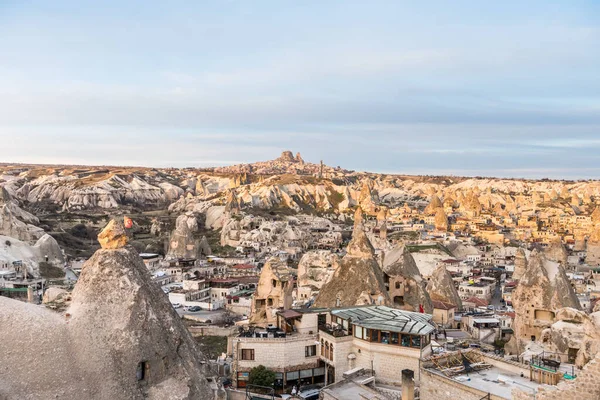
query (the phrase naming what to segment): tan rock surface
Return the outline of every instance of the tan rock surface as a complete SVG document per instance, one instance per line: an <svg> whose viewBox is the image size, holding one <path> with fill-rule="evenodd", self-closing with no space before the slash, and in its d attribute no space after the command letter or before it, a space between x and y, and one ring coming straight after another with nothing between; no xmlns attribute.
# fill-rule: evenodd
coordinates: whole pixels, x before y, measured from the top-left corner
<svg viewBox="0 0 600 400"><path fill-rule="evenodd" d="M113 219L106 226L101 232L98 236L98 240L103 249L117 249L122 248L128 244L128 240L123 223L120 221Z"/></svg>

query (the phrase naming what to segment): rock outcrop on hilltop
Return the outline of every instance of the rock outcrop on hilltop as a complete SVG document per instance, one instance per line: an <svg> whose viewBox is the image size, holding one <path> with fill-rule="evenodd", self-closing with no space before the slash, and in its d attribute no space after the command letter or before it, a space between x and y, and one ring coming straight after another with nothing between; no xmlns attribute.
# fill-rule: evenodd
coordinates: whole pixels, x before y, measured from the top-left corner
<svg viewBox="0 0 600 400"><path fill-rule="evenodd" d="M112 400L149 399L225 399L225 392L218 387L193 339L165 295L153 282L142 260L131 246L118 247L120 234L105 232L104 238L115 237L117 241L105 240L103 249L99 250L86 262L73 292L71 305L64 316L37 306L17 301L0 296L0 336L12 344L10 349L2 353L2 365L10 365L0 376L0 398L9 400L58 398L71 399L87 398ZM113 223L109 229L121 228L118 223Z"/></svg>
<svg viewBox="0 0 600 400"><path fill-rule="evenodd" d="M580 311L581 307L563 267L558 263L547 259L543 252L535 250L530 255L526 271L521 277L512 297L513 306L516 314L513 326L515 333L509 347L514 353L523 348L520 343L540 339L542 330L551 326L555 319L555 314L558 309L570 307Z"/></svg>
<svg viewBox="0 0 600 400"><path fill-rule="evenodd" d="M457 291L451 276L449 272L446 269L444 265L439 265L434 271L427 283L426 290L432 300L439 301L455 305L459 311L462 309L462 301Z"/></svg>
<svg viewBox="0 0 600 400"><path fill-rule="evenodd" d="M394 306L410 311L419 312L421 308L427 313L433 313L433 308L430 296L426 289L427 283L422 277L416 264L411 254L403 244L384 254L383 265L383 270L385 274L389 289L389 294Z"/></svg>
<svg viewBox="0 0 600 400"><path fill-rule="evenodd" d="M384 274L376 260L375 251L364 231L361 223L356 223L354 229L352 238L347 247L347 253L343 258L330 281L322 287L314 303L314 307L339 307L370 304L391 305L392 303L386 288Z"/></svg>

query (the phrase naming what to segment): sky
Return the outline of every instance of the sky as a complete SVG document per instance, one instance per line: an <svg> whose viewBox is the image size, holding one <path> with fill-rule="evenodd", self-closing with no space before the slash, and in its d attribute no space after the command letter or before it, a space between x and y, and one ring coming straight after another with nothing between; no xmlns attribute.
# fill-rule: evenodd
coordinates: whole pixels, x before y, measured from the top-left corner
<svg viewBox="0 0 600 400"><path fill-rule="evenodd" d="M0 0L0 162L201 167L245 163L276 158L284 149L302 153L304 160L357 170L391 173L543 178L600 179L600 1L376 1L283 1L168 1Z"/></svg>

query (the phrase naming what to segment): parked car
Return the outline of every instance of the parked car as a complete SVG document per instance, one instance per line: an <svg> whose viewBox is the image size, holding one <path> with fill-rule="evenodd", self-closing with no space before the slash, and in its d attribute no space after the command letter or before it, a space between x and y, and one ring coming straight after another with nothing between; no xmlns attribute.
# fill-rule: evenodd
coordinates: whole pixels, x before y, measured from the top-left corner
<svg viewBox="0 0 600 400"><path fill-rule="evenodd" d="M187 311L192 312L196 312L201 311L201 307L197 306L192 306L188 308Z"/></svg>
<svg viewBox="0 0 600 400"><path fill-rule="evenodd" d="M307 400L318 400L320 391L319 389L312 389L304 391L303 391L298 394L302 399Z"/></svg>
<svg viewBox="0 0 600 400"><path fill-rule="evenodd" d="M173 308L177 309L182 307L183 306L179 303L172 303Z"/></svg>

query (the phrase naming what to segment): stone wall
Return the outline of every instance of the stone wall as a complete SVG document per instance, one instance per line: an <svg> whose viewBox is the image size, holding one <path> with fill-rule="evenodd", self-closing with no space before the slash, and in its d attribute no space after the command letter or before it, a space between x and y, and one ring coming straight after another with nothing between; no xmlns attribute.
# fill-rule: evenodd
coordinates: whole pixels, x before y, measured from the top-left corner
<svg viewBox="0 0 600 400"><path fill-rule="evenodd" d="M480 400L489 393L487 393L467 386L459 382L455 381L435 372L423 369L421 373L420 394L420 398L424 400L453 400L457 399L464 400ZM491 394L490 400L506 400L502 398ZM524 400L529 398L524 398Z"/></svg>
<svg viewBox="0 0 600 400"><path fill-rule="evenodd" d="M356 356L355 367L361 367L367 369L374 369L377 381L386 384L398 384L399 380L399 370L408 369L415 371L415 382L419 383L420 349L415 349L397 346L367 342L359 339L354 339L353 344L353 351Z"/></svg>

